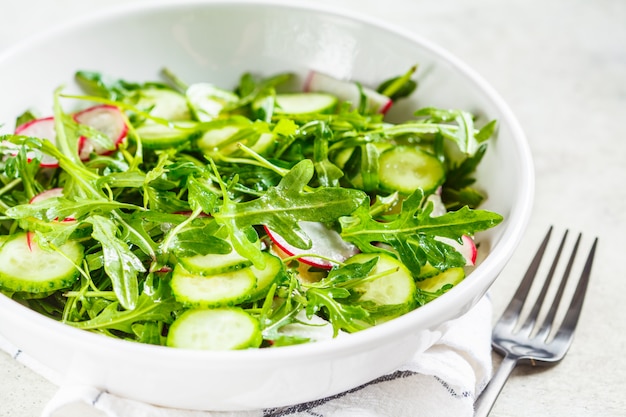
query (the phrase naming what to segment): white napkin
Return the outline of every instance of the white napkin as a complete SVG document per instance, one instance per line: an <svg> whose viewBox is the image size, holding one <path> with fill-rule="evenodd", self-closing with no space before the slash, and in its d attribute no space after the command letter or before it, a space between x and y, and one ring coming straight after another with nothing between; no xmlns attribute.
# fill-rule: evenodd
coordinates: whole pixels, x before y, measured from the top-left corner
<svg viewBox="0 0 626 417"><path fill-rule="evenodd" d="M433 417L473 417L473 402L490 379L492 370L490 338L492 305L488 297L484 297L474 308L462 317L441 326L442 338L423 353L416 354L411 361L395 371L361 386L329 398L283 408L236 412L204 412L163 408L119 397L93 387L70 385L65 382L45 408L41 417L63 417L84 415L85 407L91 408L90 413L108 417L335 417L412 417L418 416ZM0 348L6 351L16 359L56 384L61 384L62 378L36 362L0 336Z"/></svg>

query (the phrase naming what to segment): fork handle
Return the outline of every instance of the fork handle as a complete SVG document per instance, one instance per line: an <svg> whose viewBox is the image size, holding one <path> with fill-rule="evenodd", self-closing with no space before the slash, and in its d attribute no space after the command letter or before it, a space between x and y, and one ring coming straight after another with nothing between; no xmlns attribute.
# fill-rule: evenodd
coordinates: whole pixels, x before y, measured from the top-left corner
<svg viewBox="0 0 626 417"><path fill-rule="evenodd" d="M475 402L475 412L474 417L487 417L494 405L496 400L509 377L512 371L515 367L517 363L517 359L505 356L492 378L481 394Z"/></svg>

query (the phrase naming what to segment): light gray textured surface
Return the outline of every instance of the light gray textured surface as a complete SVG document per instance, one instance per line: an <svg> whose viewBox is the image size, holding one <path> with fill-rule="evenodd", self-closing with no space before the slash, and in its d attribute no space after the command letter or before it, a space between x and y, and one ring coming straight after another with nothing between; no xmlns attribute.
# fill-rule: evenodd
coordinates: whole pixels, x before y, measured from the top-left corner
<svg viewBox="0 0 626 417"><path fill-rule="evenodd" d="M551 369L522 369L515 371L492 412L493 416L507 417L542 416L561 417L601 415L607 417L626 415L626 331L624 323L626 283L621 264L626 250L626 84L626 2L619 0L442 0L437 2L420 0L324 0L317 2L354 10L378 18L428 37L467 62L496 88L513 109L528 137L536 165L537 183L535 210L520 248L492 290L496 314L500 313L511 295L540 239L549 225L585 232L584 244L588 245L593 235L599 236L600 243L588 296L573 347L563 363ZM3 0L0 4L0 51L29 34L103 7L131 2L127 0L90 1L86 0ZM38 416L56 388L4 354L0 354L0 416L23 417Z"/></svg>

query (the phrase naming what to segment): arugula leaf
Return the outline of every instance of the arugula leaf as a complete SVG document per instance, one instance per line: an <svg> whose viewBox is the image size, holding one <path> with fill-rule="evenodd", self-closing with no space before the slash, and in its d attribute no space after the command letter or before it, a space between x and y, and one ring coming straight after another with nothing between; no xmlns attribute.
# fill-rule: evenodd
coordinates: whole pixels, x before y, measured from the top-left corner
<svg viewBox="0 0 626 417"><path fill-rule="evenodd" d="M137 210L141 208L131 204L103 199L93 199L79 198L71 199L63 197L55 197L37 202L19 205L9 208L6 213L9 217L16 219L24 219L30 217L43 220L50 221L57 219L74 218L78 219L91 214L105 214L118 209L124 209Z"/></svg>
<svg viewBox="0 0 626 417"><path fill-rule="evenodd" d="M292 73L283 73L265 78L257 79L249 73L245 73L241 76L239 86L235 89L241 98L238 102L229 107L227 110L231 111L235 109L240 108L249 104L260 98L264 97L268 95L272 96L274 93L274 88L281 84L289 82L294 76Z"/></svg>
<svg viewBox="0 0 626 417"><path fill-rule="evenodd" d="M365 263L353 263L331 270L327 276L318 282L309 284L305 293L306 301L306 312L309 317L321 311L328 316L336 337L339 330L354 332L371 326L370 315L366 308L362 305L349 302L356 295L351 289L365 281L377 262L377 257Z"/></svg>
<svg viewBox="0 0 626 417"><path fill-rule="evenodd" d="M360 177L362 180L362 187L365 192L373 192L377 190L379 186L379 159L380 153L377 147L371 143L366 143L360 146Z"/></svg>
<svg viewBox="0 0 626 417"><path fill-rule="evenodd" d="M120 304L116 301L109 304L93 318L83 321L67 321L66 323L78 328L88 330L98 330L109 329L118 330L132 335L137 327L133 327L138 323L155 322L171 323L173 319L172 313L181 308L180 304L174 301L173 298L164 300L156 299L143 292L138 299L134 310L120 310Z"/></svg>
<svg viewBox="0 0 626 417"><path fill-rule="evenodd" d="M417 89L417 82L411 79L412 75L416 72L418 66L413 66L404 74L400 76L389 79L380 84L376 91L395 101L401 98L411 95Z"/></svg>
<svg viewBox="0 0 626 417"><path fill-rule="evenodd" d="M93 215L87 221L93 225L92 237L100 243L102 247L102 255L104 259L104 268L112 283L114 291L119 300L120 305L126 309L133 310L137 305L139 295L138 292L138 274L146 271L140 259L132 252L127 244L117 236L118 232L117 225L111 220L101 216Z"/></svg>
<svg viewBox="0 0 626 417"><path fill-rule="evenodd" d="M31 121L36 119L37 117L30 111L25 111L20 115L16 118L15 125L15 127L18 127Z"/></svg>
<svg viewBox="0 0 626 417"><path fill-rule="evenodd" d="M307 304L306 309L307 315L311 316L321 311L328 315L329 321L333 325L334 337L338 334L339 330L343 329L350 332L355 332L371 326L367 324L369 314L362 306L339 302L339 300L347 298L351 296L351 292L344 288L328 288L324 289L316 288L311 288L306 292Z"/></svg>
<svg viewBox="0 0 626 417"><path fill-rule="evenodd" d="M83 90L92 95L113 100L120 100L128 96L133 91L141 87L141 85L136 83L132 83L119 79L113 79L105 76L98 72L92 71L77 71L75 74L75 80Z"/></svg>
<svg viewBox="0 0 626 417"><path fill-rule="evenodd" d="M176 233L170 242L169 249L178 257L187 257L197 255L205 255L210 253L219 254L227 254L232 250L230 244L225 240L215 236L220 226L215 220L211 219L210 220L197 223L192 223Z"/></svg>
<svg viewBox="0 0 626 417"><path fill-rule="evenodd" d="M478 143L482 143L486 141L490 138L492 137L496 130L497 126L497 122L496 120L492 120L480 129L478 133L476 133L475 137Z"/></svg>
<svg viewBox="0 0 626 417"><path fill-rule="evenodd" d="M212 213L218 201L218 196L214 190L210 186L210 181L201 181L195 177L189 177L187 182L188 192L188 198L189 204L192 210L200 209L205 213Z"/></svg>
<svg viewBox="0 0 626 417"><path fill-rule="evenodd" d="M313 160L318 182L323 186L328 187L337 187L339 184L339 179L343 176L343 172L334 164L329 159L328 153L329 147L328 145L331 140L333 135L326 123L320 122L315 123L316 133L314 140ZM302 130L306 130L306 127L311 124L303 126Z"/></svg>
<svg viewBox="0 0 626 417"><path fill-rule="evenodd" d="M286 174L278 185L267 190L265 194L254 200L238 203L230 201L224 203L214 215L215 219L230 230L231 236L235 235L237 230L245 230L252 225L264 225L273 230L291 244L297 247L305 249L311 246L310 239L303 233L298 225L299 221L316 221L326 223L336 221L341 217L349 214L360 205L366 199L366 195L358 190L335 187L324 187L311 192L305 192L304 188L312 178L314 173L313 161L305 160L297 164Z"/></svg>
<svg viewBox="0 0 626 417"><path fill-rule="evenodd" d="M14 179L19 179L24 188L25 200L28 201L42 190L42 187L36 179L36 174L39 170L40 156L34 157L28 153L28 146L19 146L15 154L15 146L11 145L17 138L13 135L0 136L2 154L9 154L13 157L7 158L3 161L4 175L9 178ZM27 138L25 145L29 140Z"/></svg>
<svg viewBox="0 0 626 417"><path fill-rule="evenodd" d="M442 199L448 210L457 210L464 206L476 209L484 199L483 194L470 186L476 181L472 176L486 152L487 148L487 144L481 144L478 148L475 154L464 159L459 164L450 163L447 170L446 179L442 188Z"/></svg>
<svg viewBox="0 0 626 417"><path fill-rule="evenodd" d="M351 215L340 219L342 227L341 236L346 240L355 244L364 252L378 252L382 250L376 244L385 243L395 249L402 262L415 274L419 274L419 269L428 261L438 268L464 265L464 260L451 247L434 239L438 236L459 240L464 234L471 235L494 226L502 221L502 216L488 211L480 210L471 210L467 207L435 217L431 217L432 203L425 204L424 193L419 188L402 203L401 212L394 216L387 216L383 222L372 218L368 205L363 205Z"/></svg>
<svg viewBox="0 0 626 417"><path fill-rule="evenodd" d="M430 108L422 108L413 114L418 117L425 117L428 123L445 123L454 122L457 127L454 131L442 128L440 132L446 137L454 141L458 146L460 151L467 155L473 155L476 151L479 142L476 137L473 116L469 112L461 110L446 110L429 107Z"/></svg>

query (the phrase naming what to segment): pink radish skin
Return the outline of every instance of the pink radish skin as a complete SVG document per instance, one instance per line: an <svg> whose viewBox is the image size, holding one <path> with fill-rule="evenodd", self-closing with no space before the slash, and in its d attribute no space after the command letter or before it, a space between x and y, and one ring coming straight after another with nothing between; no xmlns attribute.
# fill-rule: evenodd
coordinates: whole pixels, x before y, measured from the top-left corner
<svg viewBox="0 0 626 417"><path fill-rule="evenodd" d="M36 119L19 126L15 130L16 135L35 137L42 139L46 139L56 145L56 139L55 122L53 117L46 117L44 118ZM44 154L40 163L40 167L55 168L59 166L57 159Z"/></svg>
<svg viewBox="0 0 626 417"><path fill-rule="evenodd" d="M106 149L87 138L82 137L79 156L83 160L88 160L90 154L95 153L101 155L107 155L112 153L121 143L126 137L128 129L124 115L118 107L104 104L106 105L99 105L88 108L79 112L74 115L74 120L78 123L88 126L101 132L108 136L114 142L115 149Z"/></svg>
<svg viewBox="0 0 626 417"><path fill-rule="evenodd" d="M28 202L31 204L46 200L50 198L61 197L63 196L63 188L51 188L53 189L46 190L35 196ZM61 221L67 223L75 222L77 220L72 217L67 217Z"/></svg>
<svg viewBox="0 0 626 417"><path fill-rule="evenodd" d="M29 249L30 252L32 252L33 248L32 246L33 242L33 232L29 231L28 230L26 235L27 239L27 245Z"/></svg>
<svg viewBox="0 0 626 417"><path fill-rule="evenodd" d="M323 92L335 95L342 101L348 101L356 105L360 102L360 94L359 89L355 83L338 79L316 71L310 71L306 79L303 88L305 92ZM375 109L379 113L386 114L394 102L388 97L383 95L372 89L365 87L361 88L366 97L370 108Z"/></svg>
<svg viewBox="0 0 626 417"><path fill-rule="evenodd" d="M63 196L63 188L55 188L47 190L46 190L36 195L29 201L31 204L46 200L50 198L61 197Z"/></svg>
<svg viewBox="0 0 626 417"><path fill-rule="evenodd" d="M456 240L442 237L437 237L436 239L451 246L461 253L466 260L466 266L474 266L476 262L477 256L477 248L473 239L466 235L462 235L462 244L457 241Z"/></svg>
<svg viewBox="0 0 626 417"><path fill-rule="evenodd" d="M74 115L74 120L78 123L86 125L102 132L110 137L113 141L116 149L126 136L128 128L123 115L119 108L111 105L98 105L86 109L79 112ZM52 116L33 120L17 127L15 131L17 135L36 137L41 139L45 139L56 145L56 134L54 117ZM114 150L105 149L83 137L79 138L79 155L82 160L87 160L92 151L99 154L111 154ZM59 165L57 160L50 156L44 154L40 163L40 167L53 168L57 168Z"/></svg>
<svg viewBox="0 0 626 417"><path fill-rule="evenodd" d="M272 230L265 226L266 232L274 244L289 256L297 256L303 254L317 254L333 260L333 262L323 258L311 257L305 257L298 258L302 263L323 269L330 269L338 263L342 262L359 252L357 247L349 243L344 241L336 231L326 228L322 223L314 222L303 222L298 223L300 227L312 241L312 247L307 250L300 249L291 245L279 235L273 232Z"/></svg>
<svg viewBox="0 0 626 417"><path fill-rule="evenodd" d="M436 239L449 245L455 248L458 252L462 254L466 260L466 266L474 266L477 258L477 248L473 239L466 235L462 235L462 245L457 240L441 237L437 237ZM432 194L428 197L428 201L433 202L433 210L431 214L432 217L440 216L446 213L446 209L441 198L441 186L436 193Z"/></svg>
<svg viewBox="0 0 626 417"><path fill-rule="evenodd" d="M60 197L63 196L63 188L55 188L44 191L39 194L34 196L28 203L35 203L46 200L50 198ZM33 232L27 230L27 244L30 251L32 252ZM70 220L73 221L74 219Z"/></svg>

